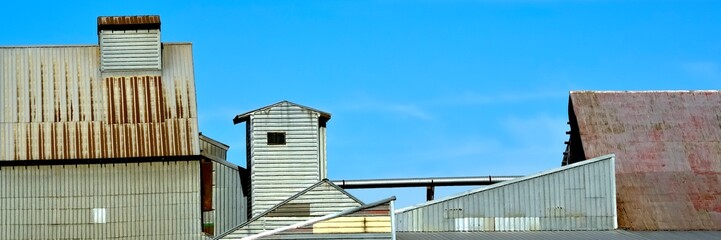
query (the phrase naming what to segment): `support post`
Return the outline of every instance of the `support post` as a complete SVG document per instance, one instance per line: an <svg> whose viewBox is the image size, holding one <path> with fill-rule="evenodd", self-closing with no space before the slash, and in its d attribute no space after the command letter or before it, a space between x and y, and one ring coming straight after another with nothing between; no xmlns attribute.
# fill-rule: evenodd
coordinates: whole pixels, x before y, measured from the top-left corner
<svg viewBox="0 0 721 240"><path fill-rule="evenodd" d="M431 185L427 185L429 186L426 186L426 199L427 201L431 201L434 200L434 192L435 186Z"/></svg>

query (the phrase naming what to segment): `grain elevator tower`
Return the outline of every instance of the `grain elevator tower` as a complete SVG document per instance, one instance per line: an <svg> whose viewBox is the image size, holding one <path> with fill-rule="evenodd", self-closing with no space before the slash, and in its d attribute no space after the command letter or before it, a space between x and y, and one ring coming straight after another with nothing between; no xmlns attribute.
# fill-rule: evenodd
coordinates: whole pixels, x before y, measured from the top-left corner
<svg viewBox="0 0 721 240"><path fill-rule="evenodd" d="M282 101L274 104L238 115L233 120L235 124L246 122L246 141L247 167L250 171L249 217L257 215L321 180L326 178L326 123L331 117L329 113L324 112L287 101Z"/></svg>

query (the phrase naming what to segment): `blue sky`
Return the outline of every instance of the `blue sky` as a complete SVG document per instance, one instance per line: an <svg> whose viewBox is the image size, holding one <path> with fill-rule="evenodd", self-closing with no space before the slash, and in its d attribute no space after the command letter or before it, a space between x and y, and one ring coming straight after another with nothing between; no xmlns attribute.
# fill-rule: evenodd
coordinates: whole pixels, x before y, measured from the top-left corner
<svg viewBox="0 0 721 240"><path fill-rule="evenodd" d="M163 42L193 42L196 86L200 128L203 133L230 145L229 160L244 166L244 126L231 124L236 114L283 100L288 100L333 113L328 129L329 177L339 179L492 175L527 175L559 166L566 141L568 92L574 90L720 89L721 82L721 1L488 0L439 0L411 1L387 0L383 1L220 1L212 3L201 1L133 2L91 1L87 2L5 3L0 12L0 45L73 44L97 44L96 17L100 15L157 14L161 16ZM425 195L424 189L352 190L363 200L371 201L397 194L399 207L423 202ZM437 188L437 197L468 189L464 188Z"/></svg>

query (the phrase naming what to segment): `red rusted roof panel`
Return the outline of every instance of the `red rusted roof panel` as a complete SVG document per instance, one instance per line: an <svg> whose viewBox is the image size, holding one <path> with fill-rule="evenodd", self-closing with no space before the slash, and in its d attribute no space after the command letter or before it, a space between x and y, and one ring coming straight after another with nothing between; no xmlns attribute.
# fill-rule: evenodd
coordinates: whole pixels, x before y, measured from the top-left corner
<svg viewBox="0 0 721 240"><path fill-rule="evenodd" d="M145 24L160 24L160 17L157 15L146 15L144 16L101 16L97 18L97 23L100 27L100 25L122 25Z"/></svg>
<svg viewBox="0 0 721 240"><path fill-rule="evenodd" d="M619 227L636 230L721 230L721 91L660 91L638 92L583 92L571 92L571 102L576 118L585 156L589 158L611 153L616 153L617 192Z"/></svg>
<svg viewBox="0 0 721 240"><path fill-rule="evenodd" d="M97 18L97 29L99 33L102 30L127 30L150 29L160 29L160 17L157 15L146 15L144 16L102 16Z"/></svg>

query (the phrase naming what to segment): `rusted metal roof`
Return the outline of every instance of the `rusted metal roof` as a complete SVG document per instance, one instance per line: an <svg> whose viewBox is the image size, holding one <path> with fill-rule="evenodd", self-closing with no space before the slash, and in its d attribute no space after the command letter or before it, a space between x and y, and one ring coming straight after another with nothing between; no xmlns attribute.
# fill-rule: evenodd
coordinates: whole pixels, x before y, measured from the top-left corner
<svg viewBox="0 0 721 240"><path fill-rule="evenodd" d="M572 163L584 159L610 153L616 154L617 203L620 228L636 230L721 230L721 91L658 91L636 92L607 92L582 91L570 93L569 117L571 126L569 150L578 149L566 163Z"/></svg>
<svg viewBox="0 0 721 240"><path fill-rule="evenodd" d="M127 71L110 75L101 73L99 69L99 51L97 46L79 47L74 46L58 47L0 48L0 106L4 106L0 113L0 160L50 160L180 156L199 155L198 132L191 45L186 44L165 44L162 54L164 59L162 71L151 72Z"/></svg>
<svg viewBox="0 0 721 240"><path fill-rule="evenodd" d="M98 32L102 30L122 30L145 29L160 29L160 17L157 15L145 15L143 16L101 16L97 18L97 22Z"/></svg>

